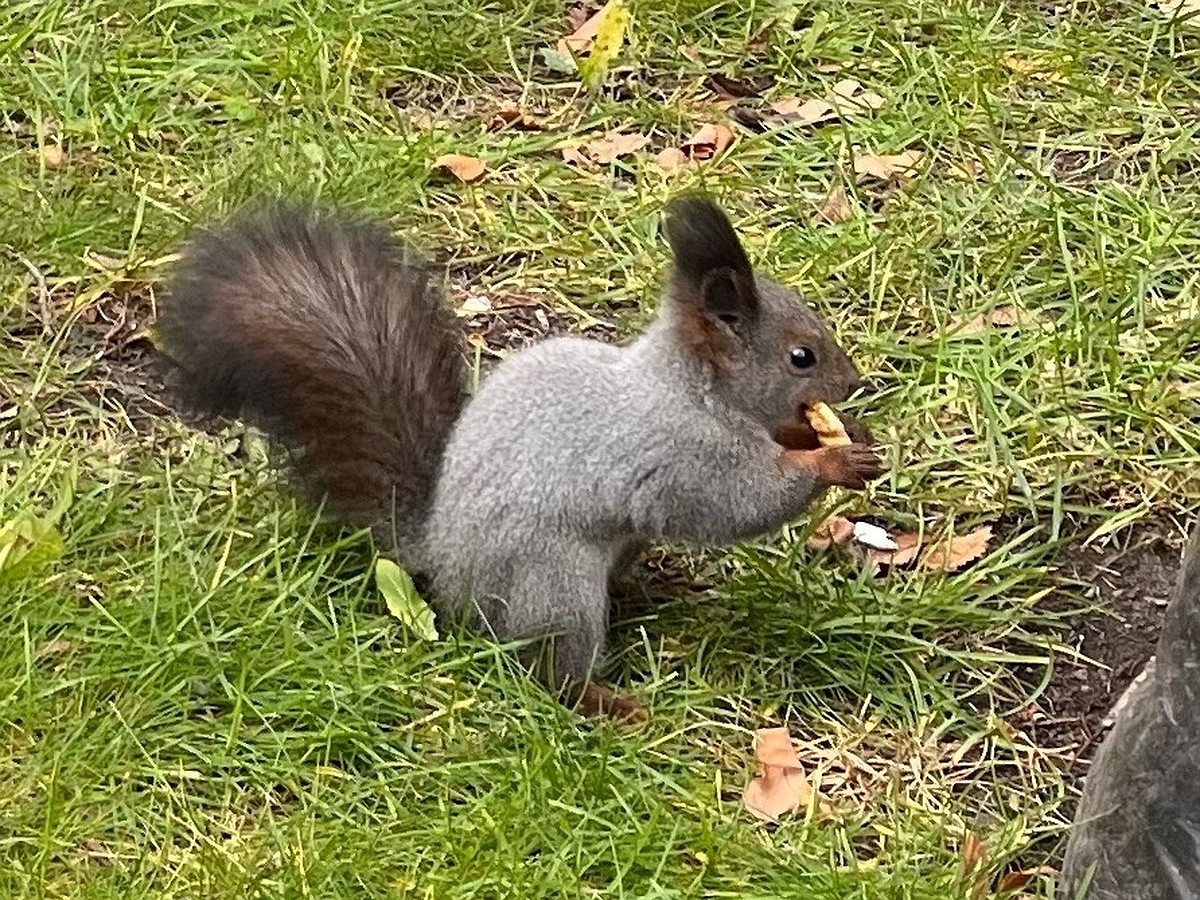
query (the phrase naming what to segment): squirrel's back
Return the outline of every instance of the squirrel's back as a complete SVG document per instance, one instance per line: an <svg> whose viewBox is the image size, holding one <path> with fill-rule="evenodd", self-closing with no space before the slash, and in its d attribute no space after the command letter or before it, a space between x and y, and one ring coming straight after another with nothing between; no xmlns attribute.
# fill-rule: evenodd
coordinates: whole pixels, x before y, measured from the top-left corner
<svg viewBox="0 0 1200 900"><path fill-rule="evenodd" d="M222 228L198 234L184 248L160 312L159 331L166 350L182 370L184 399L209 414L245 416L288 447L305 486L340 518L353 524L392 527L401 549L415 542L433 491L443 447L466 399L461 333L443 302L434 270L382 225L308 207L279 206L239 217Z"/></svg>

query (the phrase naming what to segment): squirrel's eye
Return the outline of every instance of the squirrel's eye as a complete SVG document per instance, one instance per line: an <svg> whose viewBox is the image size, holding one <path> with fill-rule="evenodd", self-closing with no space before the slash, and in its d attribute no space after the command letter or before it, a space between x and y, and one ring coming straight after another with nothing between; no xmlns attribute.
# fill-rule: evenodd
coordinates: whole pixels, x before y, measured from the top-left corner
<svg viewBox="0 0 1200 900"><path fill-rule="evenodd" d="M791 349L789 356L791 364L798 369L806 369L812 367L817 362L815 353L808 347L799 346Z"/></svg>

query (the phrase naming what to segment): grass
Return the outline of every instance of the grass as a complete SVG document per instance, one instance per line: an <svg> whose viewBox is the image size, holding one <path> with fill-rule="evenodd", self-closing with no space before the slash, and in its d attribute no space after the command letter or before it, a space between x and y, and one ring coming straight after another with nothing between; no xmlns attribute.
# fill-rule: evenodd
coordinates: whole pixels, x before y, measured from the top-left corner
<svg viewBox="0 0 1200 900"><path fill-rule="evenodd" d="M1089 593L1055 577L1064 552L1151 520L1176 533L1198 507L1198 344L1197 29L1141 5L816 0L803 4L633 3L634 32L604 90L591 97L537 56L564 31L558 3L433 0L236 3L55 0L8 4L0 16L0 238L7 255L0 276L0 528L22 524L34 552L0 566L0 894L15 897L537 896L967 898L975 880L960 878L963 845L974 832L987 846L986 877L1055 860L1073 786L1061 775L1062 749L1034 746L1023 725L1056 658L1061 627L1038 603L1052 589L1082 606ZM501 649L455 630L433 645L409 640L374 591L369 537L340 532L291 500L250 434L200 435L161 411L138 383L139 337L175 244L185 229L265 193L297 193L374 209L449 264L455 296L538 297L561 317L614 319L628 332L652 313L666 261L656 222L666 196L696 184L718 192L745 234L752 256L827 313L877 389L863 404L892 455L891 475L864 497L832 496L826 507L904 528L996 527L990 555L953 577L911 571L873 579L846 559L805 550L806 523L759 545L677 559L711 589L625 604L613 638L613 672L650 702L654 722L637 734L579 721L536 690ZM723 159L667 175L650 158L723 114L699 85L712 72L771 76L770 98L825 96L836 79L852 76L887 100L878 113L740 139ZM799 817L766 829L740 810L754 727L787 724L837 818ZM651 135L651 150L593 173L565 166L555 146L615 128ZM923 150L920 174L899 187L848 178L851 154ZM472 186L431 177L430 161L446 151L480 155L490 172ZM522 102L548 123L543 132L487 131L495 109ZM963 334L954 326L1000 307L1018 307L1033 325ZM815 215L830 186L846 185L856 217L831 226ZM1051 877L1024 888L1050 898Z"/></svg>

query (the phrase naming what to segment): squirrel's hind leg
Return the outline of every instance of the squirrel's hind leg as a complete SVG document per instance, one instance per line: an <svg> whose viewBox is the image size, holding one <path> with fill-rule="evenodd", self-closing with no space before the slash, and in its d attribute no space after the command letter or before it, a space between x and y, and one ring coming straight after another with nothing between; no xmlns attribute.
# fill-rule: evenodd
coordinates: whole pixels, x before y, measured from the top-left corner
<svg viewBox="0 0 1200 900"><path fill-rule="evenodd" d="M622 696L592 681L593 672L603 659L609 622L608 582L610 561L603 551L589 547L560 550L561 556L527 565L508 600L509 619L506 630L519 634L534 634L547 636L531 648L533 668L539 678L564 701L588 716L605 716L623 720L641 721L646 718L645 711L634 698ZM528 615L529 621L516 621L511 616L515 613L520 619Z"/></svg>

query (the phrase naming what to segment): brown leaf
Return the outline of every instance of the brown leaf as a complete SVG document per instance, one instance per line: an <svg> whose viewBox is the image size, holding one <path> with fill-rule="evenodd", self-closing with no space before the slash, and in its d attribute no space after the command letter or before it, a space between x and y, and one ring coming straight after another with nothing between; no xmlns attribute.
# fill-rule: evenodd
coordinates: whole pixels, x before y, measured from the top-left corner
<svg viewBox="0 0 1200 900"><path fill-rule="evenodd" d="M1001 60L1005 67L1015 74L1033 80L1037 80L1052 83L1062 83L1065 79L1061 73L1050 70L1041 62L1024 57L1012 52L1007 52L1002 55Z"/></svg>
<svg viewBox="0 0 1200 900"><path fill-rule="evenodd" d="M912 175L923 157L923 152L919 150L907 150L895 155L856 155L852 163L855 176L873 178L885 181L900 177L906 177Z"/></svg>
<svg viewBox="0 0 1200 900"><path fill-rule="evenodd" d="M497 131L509 127L521 131L537 131L542 129L542 124L537 118L522 111L518 106L504 106L498 110L489 121L487 127L487 131Z"/></svg>
<svg viewBox="0 0 1200 900"><path fill-rule="evenodd" d="M48 657L55 657L71 653L83 645L77 642L59 637L51 639L40 646L37 650L35 655L39 658Z"/></svg>
<svg viewBox="0 0 1200 900"><path fill-rule="evenodd" d="M60 145L47 143L42 146L40 153L40 158L42 163L47 169L56 170L62 167L66 160L65 153Z"/></svg>
<svg viewBox="0 0 1200 900"><path fill-rule="evenodd" d="M1009 872L1002 876L998 884L997 893L1002 894L1018 891L1025 887L1036 877L1055 877L1059 872L1052 867L1043 865L1036 868Z"/></svg>
<svg viewBox="0 0 1200 900"><path fill-rule="evenodd" d="M762 90L770 86L771 79L762 77L751 79L736 78L719 73L710 73L706 79L706 86L719 97L729 100L760 96Z"/></svg>
<svg viewBox="0 0 1200 900"><path fill-rule="evenodd" d="M967 336L983 333L994 328L1010 328L1027 329L1035 327L1040 323L1038 317L1013 305L1005 305L980 314L964 323L959 319L953 319L949 322L947 331L955 336Z"/></svg>
<svg viewBox="0 0 1200 900"><path fill-rule="evenodd" d="M841 223L849 220L854 216L844 186L840 183L835 183L825 199L819 211L819 215L827 222L834 224Z"/></svg>
<svg viewBox="0 0 1200 900"><path fill-rule="evenodd" d="M769 821L778 819L782 815L800 810L807 806L812 794L802 766L795 752L787 728L756 729L755 740L755 756L759 763L757 776L747 785L743 799L746 809L760 819Z"/></svg>
<svg viewBox="0 0 1200 900"><path fill-rule="evenodd" d="M557 43L557 48L561 53L570 54L583 54L589 52L594 44L610 4L606 3L594 13L582 21L571 35L560 39ZM568 15L568 23L572 24L579 19L583 12L582 10Z"/></svg>
<svg viewBox="0 0 1200 900"><path fill-rule="evenodd" d="M433 168L447 171L463 182L471 182L476 180L484 174L486 167L484 162L478 158L459 154L449 154L438 157L433 164Z"/></svg>
<svg viewBox="0 0 1200 900"><path fill-rule="evenodd" d="M566 19L567 27L574 32L578 30L594 13L597 8L594 4L584 4L573 7L566 12Z"/></svg>
<svg viewBox="0 0 1200 900"><path fill-rule="evenodd" d="M721 124L708 123L704 125L690 138L681 145L680 149L692 160L708 160L721 154L732 144L734 137L729 128Z"/></svg>
<svg viewBox="0 0 1200 900"><path fill-rule="evenodd" d="M607 164L622 156L628 155L637 151L649 144L649 138L644 135L623 133L612 131L598 139L585 143L584 148L590 157L598 163Z"/></svg>
<svg viewBox="0 0 1200 900"><path fill-rule="evenodd" d="M563 160L569 164L577 165L584 168L594 169L596 167L592 160L583 152L580 145L568 145L559 149Z"/></svg>
<svg viewBox="0 0 1200 900"><path fill-rule="evenodd" d="M782 121L804 125L816 124L837 118L837 114L833 106L824 100L816 99L802 101L797 98L784 98L771 103L771 108Z"/></svg>
<svg viewBox="0 0 1200 900"><path fill-rule="evenodd" d="M686 154L678 148L667 148L655 155L655 161L657 165L665 170L672 170L680 168L688 164L689 160Z"/></svg>
<svg viewBox="0 0 1200 900"><path fill-rule="evenodd" d="M926 568L938 571L952 572L979 558L987 551L993 532L991 526L983 526L965 535L957 536L946 542L942 542L932 547L922 555L919 564Z"/></svg>
<svg viewBox="0 0 1200 900"><path fill-rule="evenodd" d="M708 123L704 125L690 138L681 144L679 148L667 148L656 155L655 160L660 167L666 170L673 170L687 165L709 160L719 155L731 145L734 139L733 134L728 127L721 124Z"/></svg>
<svg viewBox="0 0 1200 900"><path fill-rule="evenodd" d="M869 549L868 556L876 565L899 566L905 565L916 559L922 549L918 534L905 532L891 536L899 548L894 551Z"/></svg>
<svg viewBox="0 0 1200 900"><path fill-rule="evenodd" d="M983 900L987 893L989 884L986 874L986 852L982 841L975 833L971 832L967 834L960 852L960 866L959 879L961 886L971 885L970 897L974 900Z"/></svg>
<svg viewBox="0 0 1200 900"><path fill-rule="evenodd" d="M847 519L839 516L833 516L821 523L814 531L807 542L807 546L814 550L821 551L833 546L840 546L845 544L854 536L854 523Z"/></svg>

